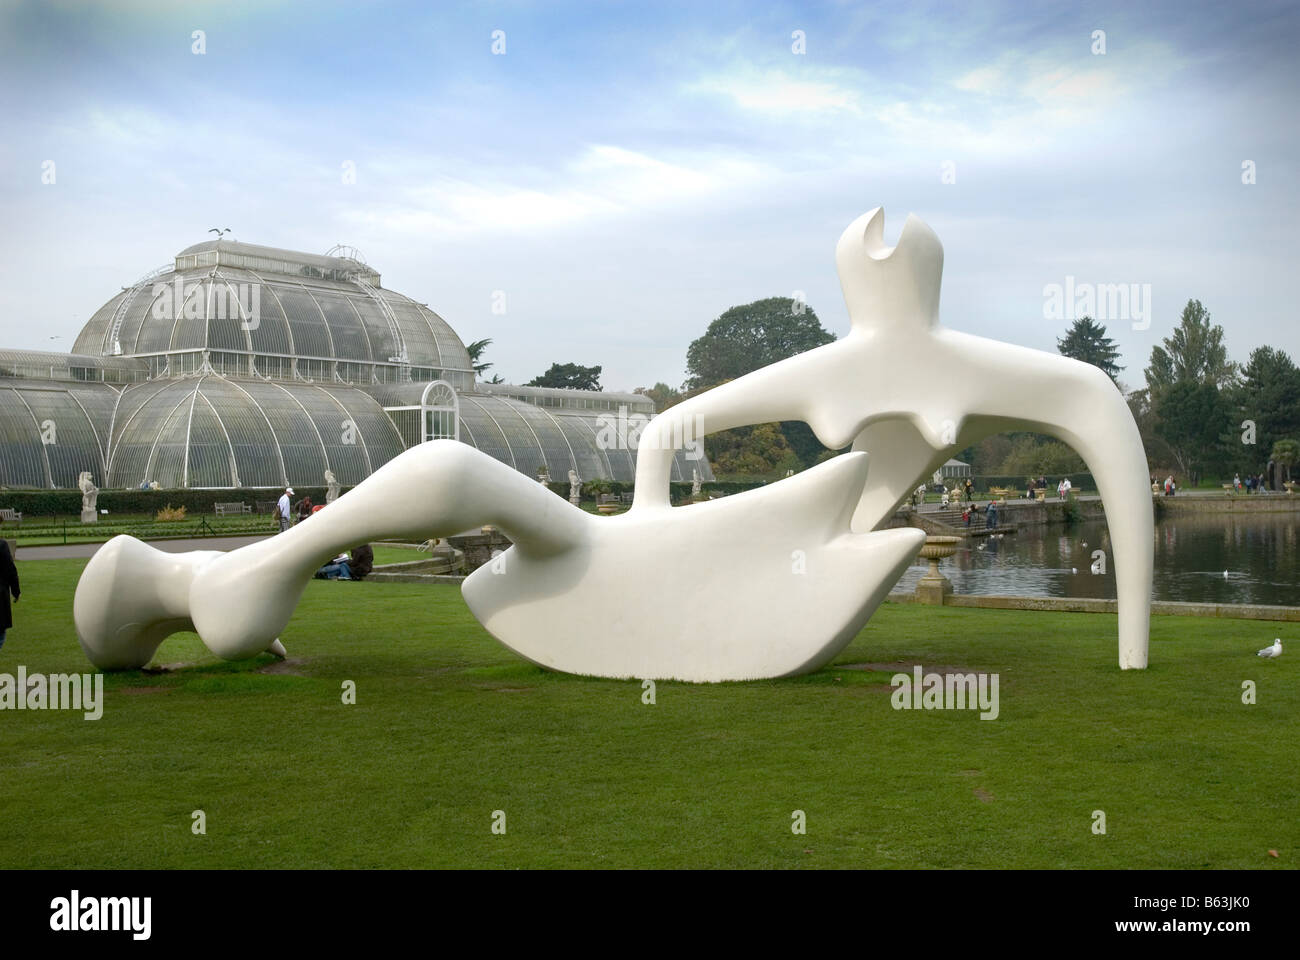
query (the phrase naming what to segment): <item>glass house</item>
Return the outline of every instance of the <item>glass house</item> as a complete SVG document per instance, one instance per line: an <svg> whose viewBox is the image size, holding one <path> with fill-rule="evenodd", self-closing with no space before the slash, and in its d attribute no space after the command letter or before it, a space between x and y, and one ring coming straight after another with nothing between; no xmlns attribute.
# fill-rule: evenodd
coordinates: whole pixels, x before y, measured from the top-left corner
<svg viewBox="0 0 1300 960"><path fill-rule="evenodd" d="M381 275L350 248L317 255L225 240L210 240L188 248L110 299L86 323L69 354L0 349L0 486L11 488L74 488L82 470L105 488L133 488L155 482L164 488L264 488L321 485L328 468L342 485L354 485L405 449L433 438L463 441L534 478L544 467L552 480L566 480L571 469L584 479L634 480L636 428L655 414L653 403L643 395L479 383L462 339L429 307L381 286ZM713 479L707 459L678 450L672 480Z"/></svg>

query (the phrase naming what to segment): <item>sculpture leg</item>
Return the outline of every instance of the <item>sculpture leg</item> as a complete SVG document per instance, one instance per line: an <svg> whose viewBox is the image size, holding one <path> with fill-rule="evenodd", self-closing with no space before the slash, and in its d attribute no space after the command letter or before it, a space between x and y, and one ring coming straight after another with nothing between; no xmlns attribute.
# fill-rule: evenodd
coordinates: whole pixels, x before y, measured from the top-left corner
<svg viewBox="0 0 1300 960"><path fill-rule="evenodd" d="M169 633L194 629L213 653L226 659L248 658L272 647L317 568L341 551L371 540L397 538L418 541L455 534L486 522L499 526L521 551L540 556L558 553L584 540L591 517L501 462L455 440L425 442L394 459L325 510L281 534L228 553L208 551L169 555L129 537L116 537L93 557L80 578L74 602L74 618L83 651L102 670L142 667Z"/></svg>

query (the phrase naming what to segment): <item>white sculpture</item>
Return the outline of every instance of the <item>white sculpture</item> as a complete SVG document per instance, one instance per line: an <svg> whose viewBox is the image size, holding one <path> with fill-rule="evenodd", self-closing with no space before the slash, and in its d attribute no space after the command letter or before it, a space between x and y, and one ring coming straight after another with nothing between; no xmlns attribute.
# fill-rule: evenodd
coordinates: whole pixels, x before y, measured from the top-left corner
<svg viewBox="0 0 1300 960"><path fill-rule="evenodd" d="M827 662L854 637L926 541L918 528L878 530L918 478L985 434L1018 428L1052 432L1073 444L1089 461L1107 504L1119 583L1121 667L1145 666L1152 551L1152 518L1141 442L1123 399L1104 373L1075 361L947 331L936 324L942 248L924 223L910 217L895 250L882 245L879 209L852 224L839 243L837 261L854 328L847 339L767 367L668 409L642 431L633 509L621 516L597 518L565 502L515 470L460 442L438 439L413 448L386 464L314 522L231 552L163 553L123 535L98 550L83 572L74 601L74 619L85 654L101 669L142 667L169 633L194 629L214 654L231 660L274 649L308 581L321 564L357 541L449 535L487 523L499 528L515 546L465 579L462 591L472 612L500 642L543 667L596 676L718 681L784 676L813 670ZM806 420L825 446L855 449L777 483L682 510L670 507L671 436L691 438L697 413L708 431L779 420ZM680 560L707 548L708 565L683 564Z"/></svg>
<svg viewBox="0 0 1300 960"><path fill-rule="evenodd" d="M327 486L327 490L325 500L327 504L331 504L338 498L340 494L338 481L332 471L328 469L324 472L324 476Z"/></svg>
<svg viewBox="0 0 1300 960"><path fill-rule="evenodd" d="M753 372L673 406L648 424L641 436L632 514L657 509L667 501L667 482L672 462L671 436L701 415L708 432L773 421L804 420L824 445L835 450L844 446L874 454L870 482L865 485L851 528L857 533L886 524L918 479L936 470L959 450L991 434L1027 429L1056 436L1074 448L1088 462L1104 502L1113 546L1119 611L1119 665L1127 669L1147 666L1154 530L1145 451L1125 400L1111 380L1096 367L1075 360L949 330L937 323L944 250L933 230L914 215L908 217L895 248L883 245L884 208L877 208L851 223L836 248L837 267L852 326L846 338Z"/></svg>
<svg viewBox="0 0 1300 960"><path fill-rule="evenodd" d="M81 512L81 523L94 523L98 521L97 502L97 496L99 489L94 485L91 472L84 471L79 474L78 486L82 493L83 497Z"/></svg>
<svg viewBox="0 0 1300 960"><path fill-rule="evenodd" d="M701 479L697 468L692 468L692 478L691 497L694 499L699 497L701 492Z"/></svg>
<svg viewBox="0 0 1300 960"><path fill-rule="evenodd" d="M571 469L568 472L568 478L570 486L569 495L569 502L575 506L579 506L581 495L581 479L575 470Z"/></svg>

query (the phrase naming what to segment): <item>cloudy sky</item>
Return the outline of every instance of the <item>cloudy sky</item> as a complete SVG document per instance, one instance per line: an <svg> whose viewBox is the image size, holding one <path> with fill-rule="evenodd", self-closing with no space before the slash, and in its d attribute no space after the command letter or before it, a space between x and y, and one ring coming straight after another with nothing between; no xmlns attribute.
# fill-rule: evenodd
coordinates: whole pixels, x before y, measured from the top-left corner
<svg viewBox="0 0 1300 960"><path fill-rule="evenodd" d="M557 361L604 365L607 390L683 380L686 345L727 307L800 290L828 328L841 336L849 329L831 254L842 228L863 211L883 204L889 241L913 211L935 228L946 248L942 319L954 328L1050 350L1066 322L1044 318L1047 284L1150 284L1150 329L1125 317L1107 324L1123 349L1124 381L1138 385L1152 345L1171 331L1187 298L1199 298L1224 328L1234 358L1266 343L1300 356L1295 304L1300 14L1292 3L626 3L11 3L0 3L0 346L67 350L88 316L119 289L221 226L241 240L320 253L339 242L358 247L390 287L431 305L467 340L494 337L488 357L507 380L523 382ZM505 314L493 313L494 291L505 291ZM493 31L504 31L504 54L493 54Z"/></svg>

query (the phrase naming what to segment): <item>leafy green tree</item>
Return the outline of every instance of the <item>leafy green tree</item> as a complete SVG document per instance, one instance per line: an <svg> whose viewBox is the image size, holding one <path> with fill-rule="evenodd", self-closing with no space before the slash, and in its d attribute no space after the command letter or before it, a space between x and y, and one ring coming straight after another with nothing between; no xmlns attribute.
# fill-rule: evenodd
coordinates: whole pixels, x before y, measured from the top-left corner
<svg viewBox="0 0 1300 960"><path fill-rule="evenodd" d="M1290 480L1292 470L1300 460L1300 442L1293 439L1283 439L1275 442L1272 449L1270 458L1277 464L1285 468L1285 480Z"/></svg>
<svg viewBox="0 0 1300 960"><path fill-rule="evenodd" d="M780 478L788 470L799 470L799 460L776 423L767 423L737 428L712 434L705 438L705 448L716 476L734 478Z"/></svg>
<svg viewBox="0 0 1300 960"><path fill-rule="evenodd" d="M681 391L677 390L662 382L658 382L652 387L637 387L634 392L645 396L654 402L656 411L661 412L681 401L684 397Z"/></svg>
<svg viewBox="0 0 1300 960"><path fill-rule="evenodd" d="M1237 376L1237 365L1227 358L1223 327L1212 323L1209 313L1198 300L1189 300L1181 315L1180 323L1171 336L1163 339L1163 346L1153 346L1150 366L1146 370L1147 384L1154 401L1159 390L1179 382L1203 382L1222 387L1232 384Z"/></svg>
<svg viewBox="0 0 1300 960"><path fill-rule="evenodd" d="M572 363L560 364L554 362L545 373L528 382L527 386L552 387L598 391L602 390L599 380L602 370L602 366L584 366Z"/></svg>
<svg viewBox="0 0 1300 960"><path fill-rule="evenodd" d="M1205 468L1214 466L1220 457L1222 439L1229 429L1230 409L1224 395L1213 382L1181 380L1162 390L1156 412L1155 432L1165 441L1179 468L1193 486L1199 483Z"/></svg>
<svg viewBox="0 0 1300 960"><path fill-rule="evenodd" d="M1054 475L1083 472L1086 468L1082 459L1067 445L1059 441L1030 433L1022 433L1012 439L1010 453L994 473L1025 476Z"/></svg>
<svg viewBox="0 0 1300 960"><path fill-rule="evenodd" d="M1269 450L1276 441L1300 435L1300 369L1284 351L1266 346L1254 349L1242 370L1240 384L1232 391L1238 416L1237 427L1248 420L1255 423L1255 447L1238 443L1246 460L1242 465L1246 470L1257 469L1260 456L1256 451Z"/></svg>
<svg viewBox="0 0 1300 960"><path fill-rule="evenodd" d="M768 365L835 341L836 337L822 326L813 309L802 302L785 297L772 297L728 309L712 322L703 335L688 346L686 390L693 392L713 387ZM810 466L822 459L825 449L807 424L795 420L779 424L787 448L793 452L796 462L792 470Z"/></svg>
<svg viewBox="0 0 1300 960"><path fill-rule="evenodd" d="M823 327L811 307L787 297L772 297L729 309L711 322L704 335L692 342L687 351L687 389L710 387L741 376L759 368L832 342L836 337Z"/></svg>
<svg viewBox="0 0 1300 960"><path fill-rule="evenodd" d="M1075 319L1064 337L1057 339L1057 348L1062 355L1094 365L1101 369L1115 382L1122 367L1116 363L1120 353L1115 342L1106 335L1106 327L1090 317L1085 316Z"/></svg>

